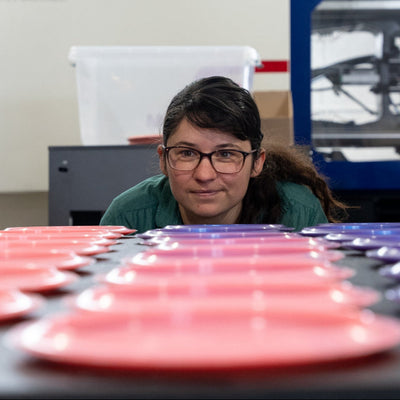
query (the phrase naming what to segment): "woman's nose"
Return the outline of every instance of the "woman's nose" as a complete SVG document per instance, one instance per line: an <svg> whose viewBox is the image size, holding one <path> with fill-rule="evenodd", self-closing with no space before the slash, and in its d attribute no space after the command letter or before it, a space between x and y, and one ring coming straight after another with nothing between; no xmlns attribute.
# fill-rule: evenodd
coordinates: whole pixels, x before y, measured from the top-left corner
<svg viewBox="0 0 400 400"><path fill-rule="evenodd" d="M216 177L217 173L213 166L209 157L203 157L194 171L194 176L198 179L204 180L213 179Z"/></svg>

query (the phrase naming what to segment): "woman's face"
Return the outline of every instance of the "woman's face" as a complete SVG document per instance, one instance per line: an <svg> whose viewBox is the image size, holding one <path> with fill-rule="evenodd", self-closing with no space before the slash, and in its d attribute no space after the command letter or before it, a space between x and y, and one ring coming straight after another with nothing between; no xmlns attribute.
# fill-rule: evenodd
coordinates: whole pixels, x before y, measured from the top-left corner
<svg viewBox="0 0 400 400"><path fill-rule="evenodd" d="M180 171L171 168L166 161L161 148L159 148L160 166L163 173L168 176L172 192L178 203L183 222L187 224L231 224L236 222L241 212L242 200L246 193L250 177L256 176L261 172L265 158L265 153L263 150L260 156L255 162L253 168L253 155L247 156L242 170L237 173L225 174L216 172L207 157L203 157L199 165L192 171ZM168 140L167 146L184 146L192 148L204 153L209 153L216 150L227 149L251 152L251 146L250 141L241 141L234 136L217 130L200 128L192 125L185 118Z"/></svg>

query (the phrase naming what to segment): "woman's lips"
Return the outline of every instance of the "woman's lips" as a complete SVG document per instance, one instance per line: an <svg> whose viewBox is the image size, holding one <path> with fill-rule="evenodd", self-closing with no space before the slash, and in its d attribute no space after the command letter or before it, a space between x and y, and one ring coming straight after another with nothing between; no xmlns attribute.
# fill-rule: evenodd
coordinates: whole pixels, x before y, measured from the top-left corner
<svg viewBox="0 0 400 400"><path fill-rule="evenodd" d="M210 197L215 195L219 192L215 190L201 190L199 191L192 191L193 194L200 197Z"/></svg>

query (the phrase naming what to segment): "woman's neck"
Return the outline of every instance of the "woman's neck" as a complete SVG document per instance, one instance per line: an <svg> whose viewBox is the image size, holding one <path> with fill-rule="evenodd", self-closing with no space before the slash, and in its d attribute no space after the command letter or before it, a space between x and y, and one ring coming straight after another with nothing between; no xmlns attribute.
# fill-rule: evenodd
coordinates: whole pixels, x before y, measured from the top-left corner
<svg viewBox="0 0 400 400"><path fill-rule="evenodd" d="M223 224L225 225L238 223L241 211L241 207L237 209L231 210L231 212L219 215L209 217L201 216L193 214L186 213L180 206L179 209L183 224L187 225L208 224Z"/></svg>

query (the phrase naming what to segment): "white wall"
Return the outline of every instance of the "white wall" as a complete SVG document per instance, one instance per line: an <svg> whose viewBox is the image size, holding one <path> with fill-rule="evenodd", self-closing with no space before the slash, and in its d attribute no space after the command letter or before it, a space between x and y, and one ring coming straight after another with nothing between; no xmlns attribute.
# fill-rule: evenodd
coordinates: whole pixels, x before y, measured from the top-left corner
<svg viewBox="0 0 400 400"><path fill-rule="evenodd" d="M0 193L13 192L48 191L48 146L80 145L77 98L75 82L75 71L68 61L68 52L72 45L248 45L257 49L263 60L289 60L289 0L64 0L0 0ZM269 74L255 74L254 89L259 90L289 89L289 77L287 73Z"/></svg>

